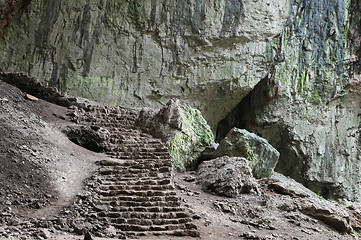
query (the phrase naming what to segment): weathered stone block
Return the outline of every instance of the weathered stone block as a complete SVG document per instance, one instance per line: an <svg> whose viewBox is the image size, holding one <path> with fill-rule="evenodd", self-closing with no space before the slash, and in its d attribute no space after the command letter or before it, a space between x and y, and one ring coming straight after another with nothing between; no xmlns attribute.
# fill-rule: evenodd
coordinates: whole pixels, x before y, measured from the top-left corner
<svg viewBox="0 0 361 240"><path fill-rule="evenodd" d="M203 162L199 167L198 172L197 181L202 187L203 191L210 191L222 196L235 197L242 193L258 192L258 184L256 180L252 175L252 171L248 164L248 162L245 158L224 156L212 160Z"/></svg>
<svg viewBox="0 0 361 240"><path fill-rule="evenodd" d="M177 99L171 99L164 108L163 108L158 112L153 111L145 107L140 113L137 125L154 136L160 138L165 142L167 142L169 153L173 157L175 166L184 169L190 169L195 168L198 159L201 154L206 148L214 145L214 136L209 126L199 110L193 108Z"/></svg>
<svg viewBox="0 0 361 240"><path fill-rule="evenodd" d="M272 175L276 166L279 156L279 152L268 143L268 141L260 137L253 133L248 132L247 130L241 129L233 128L221 142L216 151L214 152L213 157L229 156L232 157L243 157L247 159L252 170L254 177L259 178L268 177Z"/></svg>

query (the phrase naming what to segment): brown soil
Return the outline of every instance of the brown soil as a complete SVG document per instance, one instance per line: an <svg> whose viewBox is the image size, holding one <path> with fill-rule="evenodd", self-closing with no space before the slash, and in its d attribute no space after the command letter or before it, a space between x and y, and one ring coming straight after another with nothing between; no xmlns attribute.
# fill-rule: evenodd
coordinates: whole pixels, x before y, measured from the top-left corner
<svg viewBox="0 0 361 240"><path fill-rule="evenodd" d="M76 145L67 139L62 129L72 124L69 114L71 110L39 99L38 101L29 100L22 91L0 80L0 129L2 136L0 143L0 178L1 182L0 201L0 235L4 232L4 240L11 237L22 239L37 239L41 238L56 239L83 239L84 236L74 235L56 230L53 226L41 224L41 220L57 216L64 207L72 204L77 193L81 192L83 188L83 181L90 176L97 168L95 162L100 160L109 159L105 154L92 152ZM298 200L292 197L274 193L268 190L266 186L262 187L261 194L245 194L235 198L225 198L202 191L195 181L191 181L194 177L194 173L175 172L175 184L178 196L183 199L182 205L191 211L193 220L202 235L198 239L319 239L353 239L358 237L354 234L348 234L339 232L320 221L300 213L297 209ZM139 239L190 239L191 237L152 236L150 237L139 237ZM38 235L33 234L38 231Z"/></svg>
<svg viewBox="0 0 361 240"><path fill-rule="evenodd" d="M60 209L62 205L67 204L81 188L83 179L87 177L95 168L93 162L106 156L91 152L70 142L60 130L70 124L67 108L61 107L42 100L34 101L27 99L24 92L0 80L0 98L6 100L0 102L0 126L2 137L0 144L0 158L1 162L0 169L0 177L3 183L0 195L0 207L10 208L21 215L28 215L50 213L49 211L44 211L44 207L55 207L54 211Z"/></svg>

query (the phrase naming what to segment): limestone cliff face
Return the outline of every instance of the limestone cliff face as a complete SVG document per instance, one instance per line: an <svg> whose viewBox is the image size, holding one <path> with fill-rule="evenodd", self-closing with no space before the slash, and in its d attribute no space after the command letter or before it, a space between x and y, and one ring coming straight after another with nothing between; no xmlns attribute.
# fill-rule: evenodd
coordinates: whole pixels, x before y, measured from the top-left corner
<svg viewBox="0 0 361 240"><path fill-rule="evenodd" d="M83 96L100 102L131 107L161 107L172 97L182 98L201 111L214 130L221 119L217 134L219 140L233 127L245 128L267 139L280 153L279 163L275 170L291 176L326 197L361 200L360 184L361 174L360 131L361 73L359 59L361 55L360 44L361 27L359 18L361 11L359 0L209 0L138 0L118 1L102 0L88 1L5 0L0 2L0 71L24 71L72 95Z"/></svg>
<svg viewBox="0 0 361 240"><path fill-rule="evenodd" d="M170 0L113 1L107 0L53 1L37 0L32 1L18 0L15 4L5 1L0 2L2 14L0 49L0 71L24 71L70 94L90 98L104 103L137 107L148 106L160 108L172 97L184 98L193 106L201 110L207 120L213 128L257 83L267 72L266 58L267 42L280 33L288 15L288 0L267 1L247 0L190 0Z"/></svg>
<svg viewBox="0 0 361 240"><path fill-rule="evenodd" d="M269 44L269 56L270 74L257 85L250 95L245 98L220 124L217 138L222 138L225 131L233 126L243 127L260 135L269 140L271 144L280 151L280 159L276 170L280 172L291 176L325 197L361 200L360 180L361 176L360 131L360 114L361 92L359 88L361 84L359 63L360 51L360 9L359 1L336 0L328 1L291 1L290 17L282 34Z"/></svg>

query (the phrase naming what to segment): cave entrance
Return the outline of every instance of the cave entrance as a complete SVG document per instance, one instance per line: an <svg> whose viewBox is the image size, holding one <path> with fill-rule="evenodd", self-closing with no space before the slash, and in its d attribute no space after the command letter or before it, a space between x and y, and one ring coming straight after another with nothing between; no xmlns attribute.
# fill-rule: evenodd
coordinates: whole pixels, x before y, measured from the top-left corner
<svg viewBox="0 0 361 240"><path fill-rule="evenodd" d="M279 84L274 80L273 76L270 74L261 80L254 88L224 119L220 121L217 127L216 138L217 142L221 141L233 127L243 129L256 134L264 138L274 147L280 152L280 157L275 170L284 175L289 176L301 183L305 184L303 174L306 171L304 161L306 157L301 155L297 145L293 145L293 141L291 131L283 122L276 119L267 119L266 114L272 116L269 112L277 108L277 104L272 104L272 108L269 107L272 102L279 96Z"/></svg>

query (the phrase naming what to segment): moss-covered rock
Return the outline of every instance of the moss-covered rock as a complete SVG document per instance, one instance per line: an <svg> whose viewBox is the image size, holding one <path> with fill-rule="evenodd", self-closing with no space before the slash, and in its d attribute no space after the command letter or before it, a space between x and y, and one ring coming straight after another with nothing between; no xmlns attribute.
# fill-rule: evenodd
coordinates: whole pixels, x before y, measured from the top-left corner
<svg viewBox="0 0 361 240"><path fill-rule="evenodd" d="M171 99L164 108L163 108L157 113L147 108L142 110L139 118L138 125L153 135L160 138L167 143L170 155L173 157L175 166L184 170L196 168L197 160L205 149L214 145L214 136L209 126L199 110L193 108L177 99Z"/></svg>
<svg viewBox="0 0 361 240"><path fill-rule="evenodd" d="M249 162L249 164L252 169L253 175L257 178L270 177L273 173L279 158L279 152L268 143L268 141L260 137L255 134L243 129L233 128L221 142L219 146L213 155L213 157L229 156L232 157L245 157Z"/></svg>

